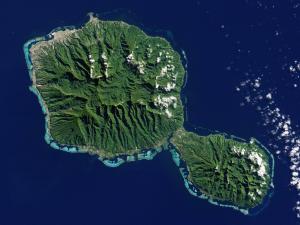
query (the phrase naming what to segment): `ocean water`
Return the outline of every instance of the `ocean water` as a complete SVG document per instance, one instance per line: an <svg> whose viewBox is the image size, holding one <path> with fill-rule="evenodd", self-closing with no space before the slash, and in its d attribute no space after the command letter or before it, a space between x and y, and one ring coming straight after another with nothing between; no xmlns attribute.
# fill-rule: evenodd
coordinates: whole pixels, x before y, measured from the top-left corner
<svg viewBox="0 0 300 225"><path fill-rule="evenodd" d="M290 71L290 66L298 66L296 61L300 59L300 25L299 21L300 7L298 1L208 1L116 1L88 1L84 2L60 1L43 2L30 0L26 1L5 1L0 4L1 44L1 72L2 76L1 95L1 146L0 225L26 225L139 224L175 224L248 225L253 224L294 225L299 223L294 208L298 199L297 189L290 185L291 177L290 160L284 148L289 145L270 132L272 128L271 123L266 124L265 110L269 104L258 102L259 96L271 93L277 107L292 119L294 135L299 134L300 93L295 84L300 84L297 72ZM149 162L145 160L124 164L117 168L108 168L96 158L83 154L72 154L52 149L44 140L44 117L36 97L28 88L30 83L23 52L23 44L31 38L44 35L56 27L70 25L79 25L87 20L86 14L92 11L105 18L122 18L129 22L142 25L150 31L162 30L175 45L177 49L184 49L188 60L188 81L184 89L184 95L187 99L187 128L204 127L229 133L245 138L256 137L275 154L275 164L274 193L267 207L257 216L246 216L237 211L212 205L206 201L193 197L186 189L180 173L169 152L162 152ZM259 77L261 92L258 87L254 91L252 83Z"/></svg>

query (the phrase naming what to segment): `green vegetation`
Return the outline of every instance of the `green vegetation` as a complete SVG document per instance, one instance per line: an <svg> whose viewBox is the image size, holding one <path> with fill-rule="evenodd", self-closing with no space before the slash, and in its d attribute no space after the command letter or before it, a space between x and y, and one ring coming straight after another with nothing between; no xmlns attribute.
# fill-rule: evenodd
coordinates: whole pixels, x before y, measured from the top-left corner
<svg viewBox="0 0 300 225"><path fill-rule="evenodd" d="M47 107L49 118L49 127L52 138L61 145L79 146L97 151L97 154L108 155L112 157L124 153L130 153L141 149L154 147L164 143L169 135L183 125L183 109L180 99L180 92L183 82L184 70L179 55L165 39L161 38L148 36L138 28L122 22L115 22L101 21L97 18L93 18L79 30L68 30L55 32L51 40L39 42L31 47L30 51L33 68L34 87L39 91Z"/></svg>
<svg viewBox="0 0 300 225"><path fill-rule="evenodd" d="M247 143L225 138L223 135L219 135L199 136L194 133L185 131L180 128L174 135L171 141L176 147L182 158L186 163L189 171L189 175L188 179L203 193L213 200L226 202L242 208L252 208L260 204L267 193L271 182L269 160L268 155L255 142Z"/></svg>
<svg viewBox="0 0 300 225"><path fill-rule="evenodd" d="M53 32L48 40L37 39L35 44L29 46L29 55L27 59L32 77L32 88L42 102L43 108L46 112L47 134L52 141L51 146L62 149L76 151L76 147L85 152L98 155L103 159L114 159L121 155L131 155L130 161L135 159L134 154L139 153L144 149L155 148L168 143L168 138L176 148L187 165L189 172L189 180L211 199L231 204L243 208L252 208L261 203L271 184L270 167L267 153L255 143L246 143L226 138L222 135L210 135L205 137L183 130L183 106L180 99L180 94L185 72L179 55L165 39L147 35L137 27L122 22L110 21L103 21L93 17L80 29L67 29ZM118 165L125 159L119 159L106 164Z"/></svg>

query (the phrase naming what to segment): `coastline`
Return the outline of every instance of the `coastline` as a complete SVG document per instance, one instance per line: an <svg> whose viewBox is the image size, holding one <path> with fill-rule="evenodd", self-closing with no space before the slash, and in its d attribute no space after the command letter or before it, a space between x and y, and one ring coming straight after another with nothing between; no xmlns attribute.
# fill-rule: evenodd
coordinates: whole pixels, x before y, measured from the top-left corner
<svg viewBox="0 0 300 225"><path fill-rule="evenodd" d="M257 212L252 214L251 209L244 209L229 204L225 204L211 199L194 186L188 179L188 166L182 166L183 161L180 156L180 155L171 145L169 138L167 141L158 147L147 149L142 149L132 154L121 154L115 157L107 158L97 155L99 160L106 166L114 168L126 163L141 160L151 160L159 153L165 150L169 151L183 178L185 186L191 195L204 199L205 199L210 203L218 206L231 208L239 211L245 215L257 215L266 206L262 203L264 207ZM29 89L37 96L40 105L45 116L45 134L44 138L47 144L48 144L54 149L60 150L71 153L87 153L92 155L87 148L74 146L62 145L56 142L51 136L49 126L50 126L49 113L47 107L34 83L33 66L31 62L30 51L31 47L39 42L50 40L55 36L56 32L72 29L79 29L72 26L65 26L54 29L48 34L43 37L38 37L30 40L25 43L23 48L25 55L26 62L32 84ZM188 77L187 68L187 60L185 52L182 49L181 55L185 61L185 80L182 89L186 86ZM184 117L184 123L187 123L187 116L186 99L183 101L184 94L181 94L181 100L183 104L185 114ZM274 159L272 154L264 147L263 147L272 158L272 172L271 176L272 180L272 188L274 188L273 182L274 170ZM243 139L232 135L228 135L232 138L236 138L240 140L245 140ZM265 198L270 199L270 194L268 193ZM255 139L262 147L263 145Z"/></svg>

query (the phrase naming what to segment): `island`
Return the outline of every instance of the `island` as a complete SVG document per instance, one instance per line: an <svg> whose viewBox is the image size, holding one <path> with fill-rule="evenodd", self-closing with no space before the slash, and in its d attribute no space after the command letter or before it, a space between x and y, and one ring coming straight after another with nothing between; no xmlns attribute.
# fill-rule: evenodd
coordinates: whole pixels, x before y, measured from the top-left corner
<svg viewBox="0 0 300 225"><path fill-rule="evenodd" d="M143 159L151 159L159 152L163 150L171 151L174 160L181 169L187 187L192 194L209 199L211 203L235 208L246 214L252 209L262 206L272 189L273 165L272 155L253 138L248 142L223 134L211 134L206 137L184 129L184 105L182 101L182 88L185 82L185 70L180 53L165 38L148 35L138 27L121 21L103 21L90 13L90 20L80 27L63 27L55 29L46 36L30 40L23 46L32 84L30 88L37 96L45 116L46 126L45 139L53 148L75 153L87 153L97 156L106 166L117 167L123 163Z"/></svg>

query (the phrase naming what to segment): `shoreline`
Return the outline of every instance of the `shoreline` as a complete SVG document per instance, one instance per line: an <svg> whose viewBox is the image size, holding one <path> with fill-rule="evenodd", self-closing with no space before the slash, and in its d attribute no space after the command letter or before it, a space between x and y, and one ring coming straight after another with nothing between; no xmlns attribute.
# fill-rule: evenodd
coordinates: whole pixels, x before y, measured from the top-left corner
<svg viewBox="0 0 300 225"><path fill-rule="evenodd" d="M170 151L174 162L178 167L184 182L185 186L189 192L191 194L202 199L206 199L211 204L223 207L228 207L239 211L245 215L250 215L250 209L243 209L233 205L227 204L213 200L209 197L199 191L188 179L188 168L180 166L183 161L176 149L171 147L171 143L168 138L159 146L147 149L141 149L131 154L120 154L111 158L106 158L96 154L90 154L88 147L70 146L57 143L51 136L49 127L50 125L49 114L47 106L43 100L41 95L36 87L34 74L33 73L33 66L31 61L30 50L37 43L54 39L56 33L68 30L79 30L74 26L64 26L53 29L48 35L31 39L24 44L23 49L30 78L32 84L29 88L37 97L43 113L45 117L45 133L44 138L47 144L54 149L72 153L86 153L90 155L97 155L97 158L105 165L112 168L116 168L125 163L143 160L151 160L162 151ZM184 50L181 50L182 63L184 63L185 72L184 83L181 89L185 88L188 80L187 63L187 58ZM273 156L260 142L255 139L272 158L272 172L271 176L272 180L272 185L270 189L274 188L273 182L274 170L274 160ZM185 95L181 94L181 99L184 110L184 124L188 121L186 102L182 100ZM92 13L90 16L90 20L95 18ZM269 193L264 197L270 199ZM255 214L256 216L265 206ZM229 134L231 138L237 137ZM170 135L172 136L174 132ZM245 139L239 138L241 140Z"/></svg>

